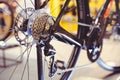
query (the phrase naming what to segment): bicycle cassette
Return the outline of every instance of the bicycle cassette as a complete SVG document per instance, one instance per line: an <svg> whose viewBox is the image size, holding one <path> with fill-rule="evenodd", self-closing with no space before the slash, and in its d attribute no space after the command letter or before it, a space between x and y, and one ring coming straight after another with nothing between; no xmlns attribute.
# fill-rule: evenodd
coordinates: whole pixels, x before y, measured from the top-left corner
<svg viewBox="0 0 120 80"><path fill-rule="evenodd" d="M50 35L50 29L53 24L54 24L54 20L53 19L49 14L45 13L42 13L38 14L35 18L35 19L32 24L31 27L31 29L32 35L36 43L39 44L40 39L47 39Z"/></svg>

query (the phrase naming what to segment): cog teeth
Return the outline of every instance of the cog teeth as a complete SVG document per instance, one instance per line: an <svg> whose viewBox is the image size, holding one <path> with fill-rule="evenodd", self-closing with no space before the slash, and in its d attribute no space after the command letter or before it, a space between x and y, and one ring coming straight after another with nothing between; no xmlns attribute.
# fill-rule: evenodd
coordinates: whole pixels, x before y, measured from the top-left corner
<svg viewBox="0 0 120 80"><path fill-rule="evenodd" d="M27 44L25 39L26 39L32 35L32 39L27 43L29 43L33 42L34 39L36 43L39 43L40 39L43 38L46 40L48 38L49 34L49 30L52 24L53 25L54 23L53 18L47 13L44 11L44 12L40 10L36 10L32 8L28 7L30 8L27 8L23 10L20 11L20 14L19 12L16 18L14 26L15 26L14 29L15 36L16 40L20 43L24 43ZM28 37L24 39L19 36L19 32L23 33L23 36L26 37ZM25 24L26 28L24 26ZM24 12L26 11L27 13Z"/></svg>
<svg viewBox="0 0 120 80"><path fill-rule="evenodd" d="M31 26L32 35L34 39L34 40L39 41L41 37L42 39L42 37L45 38L48 36L49 36L49 32L50 26L54 24L54 22L51 16L46 13L39 13L36 17Z"/></svg>

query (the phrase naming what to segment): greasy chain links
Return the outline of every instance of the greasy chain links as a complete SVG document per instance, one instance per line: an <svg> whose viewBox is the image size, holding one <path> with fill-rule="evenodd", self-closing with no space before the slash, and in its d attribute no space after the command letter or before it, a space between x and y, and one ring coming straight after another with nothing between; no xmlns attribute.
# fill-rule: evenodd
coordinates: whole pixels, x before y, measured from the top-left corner
<svg viewBox="0 0 120 80"><path fill-rule="evenodd" d="M54 23L53 18L49 15L46 13L41 13L37 15L31 26L31 30L33 38L38 45L39 43L39 41L42 37L42 39L46 39L50 34L49 33L50 28Z"/></svg>

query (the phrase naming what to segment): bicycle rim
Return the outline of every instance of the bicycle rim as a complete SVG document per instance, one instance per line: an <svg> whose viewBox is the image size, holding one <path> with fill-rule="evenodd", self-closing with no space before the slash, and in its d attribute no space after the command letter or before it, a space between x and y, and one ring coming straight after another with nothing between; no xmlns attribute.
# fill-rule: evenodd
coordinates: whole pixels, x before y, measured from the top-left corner
<svg viewBox="0 0 120 80"><path fill-rule="evenodd" d="M14 22L14 26L13 29L15 37L20 44L21 49L22 47L22 53L21 50L17 49L14 55L8 54L11 59L12 56L12 62L10 58L10 62L6 60L6 65L4 69L3 67L0 71L0 75L2 78L2 80L36 80L38 79L37 72L37 68L36 57L33 59L33 57L31 56L35 56L35 55L29 56L32 54L30 53L34 53L36 52L35 49L36 51L35 47L33 52L31 52L33 50L33 46L32 42L33 40L29 33L30 32L19 30L19 29L21 25L22 24L24 23L24 25L25 26L27 26L27 23L25 23L23 21L23 19L25 20L29 18L32 14L35 9L35 3L34 5L35 1L34 3L35 0L28 0L30 1L26 0L15 0L14 2L17 6L14 13L15 18ZM28 59L32 57L32 60ZM34 68L34 69L32 68L33 66ZM32 62L32 61L33 61L33 65ZM3 76L6 75L5 77ZM12 17L11 19L13 19ZM30 43L32 44L29 44Z"/></svg>
<svg viewBox="0 0 120 80"><path fill-rule="evenodd" d="M109 34L107 32L107 28L108 30L110 26L106 28L105 27L107 26L107 22L106 19L102 19L101 23L101 27L102 31L101 36L98 41L99 41L103 40L103 44L104 43L102 47L102 51L101 52L100 57L97 61L100 66L106 70L110 71L114 71L115 72L120 71L120 64L119 63L120 59L116 57L119 55L119 50L120 46L119 41L117 41L113 40Z"/></svg>
<svg viewBox="0 0 120 80"><path fill-rule="evenodd" d="M14 18L12 9L10 5L6 2L4 1L0 1L1 14L1 18L0 31L0 41L4 41L9 37L12 32L13 22Z"/></svg>
<svg viewBox="0 0 120 80"><path fill-rule="evenodd" d="M103 68L106 70L115 72L120 71L120 66L119 62L120 60L118 56L119 56L119 45L120 47L119 41L115 41L110 39L105 39L103 40L105 45L103 45L103 47L100 58L97 60L98 64Z"/></svg>

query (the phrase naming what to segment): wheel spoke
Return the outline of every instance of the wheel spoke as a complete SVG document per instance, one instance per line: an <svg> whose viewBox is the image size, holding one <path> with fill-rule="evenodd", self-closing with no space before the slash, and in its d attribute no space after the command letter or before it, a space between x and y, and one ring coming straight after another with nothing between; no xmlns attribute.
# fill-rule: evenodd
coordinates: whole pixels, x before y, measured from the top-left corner
<svg viewBox="0 0 120 80"><path fill-rule="evenodd" d="M29 80L29 57L31 52L32 46L28 52L27 50L27 58L23 71L22 75L21 80L23 80L23 78L25 73L26 67L27 69L28 74L27 72L28 75L28 80Z"/></svg>
<svg viewBox="0 0 120 80"><path fill-rule="evenodd" d="M30 46L24 50L25 51L14 60L18 60L19 58L23 57L26 52L30 49L31 52L32 45ZM10 74L9 80L12 80L13 75L14 77L15 72L17 69L19 65L20 64L16 64L13 70L12 71L11 76ZM28 57L30 54L29 52ZM27 59L28 61L28 58ZM26 63L27 63L27 62L26 61ZM21 79L22 79L22 78L21 77Z"/></svg>
<svg viewBox="0 0 120 80"><path fill-rule="evenodd" d="M15 1L19 7L23 10L25 9L20 5L18 1L17 0Z"/></svg>
<svg viewBox="0 0 120 80"><path fill-rule="evenodd" d="M35 5L32 0L30 0L33 6L35 6Z"/></svg>
<svg viewBox="0 0 120 80"><path fill-rule="evenodd" d="M9 29L13 27L13 21L14 17L13 19L13 13L12 9L8 3L4 1L0 1L0 17L1 21L0 32L0 40L3 40L1 41L7 40L7 39L11 33L13 31L9 31L11 30ZM7 21L8 20L10 21Z"/></svg>

